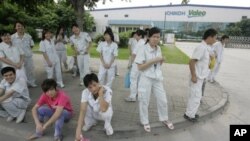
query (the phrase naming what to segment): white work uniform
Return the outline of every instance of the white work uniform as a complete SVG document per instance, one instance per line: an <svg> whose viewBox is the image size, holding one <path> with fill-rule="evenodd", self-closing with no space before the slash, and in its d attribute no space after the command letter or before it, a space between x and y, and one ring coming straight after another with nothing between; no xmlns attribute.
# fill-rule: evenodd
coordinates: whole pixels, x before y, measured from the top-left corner
<svg viewBox="0 0 250 141"><path fill-rule="evenodd" d="M24 53L22 49L12 45L9 45L4 42L3 41L0 45L0 56L1 58L5 58L8 59L14 63L19 63L21 58L21 55L24 55ZM21 65L23 66L19 69L16 69L16 75L17 77L21 77L25 79L27 82L27 78L25 72L24 65ZM3 62L2 63L2 68L9 66L12 67L16 68L15 67L10 65Z"/></svg>
<svg viewBox="0 0 250 141"><path fill-rule="evenodd" d="M105 101L109 104L108 108L106 112L101 112L100 109L99 99L98 98L95 100L92 93L87 89L83 90L82 94L81 103L87 102L88 104L87 110L85 116L85 125L92 125L96 124L97 120L102 120L105 122L104 127L105 129L111 127L111 121L113 113L112 105L111 100L112 102L112 91L109 87L103 86L104 88L104 94L103 96Z"/></svg>
<svg viewBox="0 0 250 141"><path fill-rule="evenodd" d="M135 38L129 38L128 45L129 45L131 49L131 53L133 53L135 48L135 46L137 42ZM129 56L130 54L129 59L128 67L129 66L131 66L133 62L132 63L132 58L130 53Z"/></svg>
<svg viewBox="0 0 250 141"><path fill-rule="evenodd" d="M138 86L140 75L140 71L138 69L137 64L133 62L130 75L130 95L129 97L133 99L135 99L137 94L138 94ZM138 54L138 50L140 50L140 48L143 48L145 44L145 40L144 39L140 39L138 42L136 39L136 43L135 47L133 51L133 55L137 55Z"/></svg>
<svg viewBox="0 0 250 141"><path fill-rule="evenodd" d="M116 57L118 56L118 47L116 43L114 42L113 42L110 44L108 44L105 40L104 42L100 42L96 50L102 55L104 63L106 64L110 64L111 60ZM109 69L104 68L103 64L101 62L100 64L98 77L101 84L104 85L105 85L111 88L112 87L112 83L115 77L115 60Z"/></svg>
<svg viewBox="0 0 250 141"><path fill-rule="evenodd" d="M65 44L68 42L68 39L66 35L65 35L63 39L61 41L57 41L57 44L56 42L55 46L57 53L58 56L60 61L60 64L65 63L66 63L67 59L67 52ZM58 36L57 38L59 38ZM56 40L55 38L54 40Z"/></svg>
<svg viewBox="0 0 250 141"><path fill-rule="evenodd" d="M216 75L218 74L220 67L223 57L223 53L225 45L224 43L224 46L221 42L217 42L212 46L214 47L214 51L215 51L217 57L216 60L215 66L213 70L211 71L210 80L214 80Z"/></svg>
<svg viewBox="0 0 250 141"><path fill-rule="evenodd" d="M47 73L47 77L48 79L52 79L55 72L57 84L59 84L61 87L63 84L61 69L61 66L58 55L57 54L54 44L54 42L52 40L50 41L46 39L45 39L41 41L39 45L40 46L39 51L43 52L41 53L46 53L48 57L48 58L52 64L52 67L49 67L45 59L44 60L44 65Z"/></svg>
<svg viewBox="0 0 250 141"><path fill-rule="evenodd" d="M138 90L139 109L141 125L142 124L144 125L149 123L148 116L148 107L150 99L151 92L155 94L156 99L157 107L159 118L160 121L163 121L168 120L168 113L167 100L166 93L163 86L163 77L161 69L161 63L157 63L153 65L144 70L141 71L141 76L139 81ZM162 57L162 54L161 49L158 45L156 49L151 48L151 47L148 42L147 44L143 46L139 49L134 62L137 64L143 64L154 58L158 57Z"/></svg>
<svg viewBox="0 0 250 141"><path fill-rule="evenodd" d="M185 114L189 117L191 118L195 118L195 114L197 113L200 103L200 101L202 97L202 86L204 79L208 76L209 72L209 62L210 60L208 48L212 46L207 45L203 40L202 42L194 51L192 57L192 59L198 60L195 65L195 73L197 77L197 82L195 83L192 82L190 78L190 83L189 88L190 86L190 91L187 105L186 112Z"/></svg>
<svg viewBox="0 0 250 141"><path fill-rule="evenodd" d="M70 41L71 45L73 45L79 53L79 55L77 55L77 64L79 69L80 75L80 82L84 82L83 81L84 76L90 72L90 67L89 65L90 57L89 53L85 54L86 50L88 47L91 41L91 38L88 33L84 32L80 32L79 36L73 35L70 37Z"/></svg>
<svg viewBox="0 0 250 141"><path fill-rule="evenodd" d="M16 33L11 36L11 39L14 46L19 47L24 51L24 67L27 78L27 83L31 85L35 85L34 69L33 58L32 59L33 54L32 51L31 46L34 46L34 42L29 34L25 33L24 33L23 37L19 37L18 33Z"/></svg>
<svg viewBox="0 0 250 141"><path fill-rule="evenodd" d="M21 110L26 110L28 106L31 101L29 94L29 93L26 82L27 81L22 78L16 78L16 79L12 84L8 83L5 79L2 80L0 84L0 89L4 90L5 92L6 93L11 90L15 90L14 91L13 95L9 98L3 101L1 104L4 109L5 110L0 110L0 116L3 117L7 117L9 116L16 117L23 111Z"/></svg>

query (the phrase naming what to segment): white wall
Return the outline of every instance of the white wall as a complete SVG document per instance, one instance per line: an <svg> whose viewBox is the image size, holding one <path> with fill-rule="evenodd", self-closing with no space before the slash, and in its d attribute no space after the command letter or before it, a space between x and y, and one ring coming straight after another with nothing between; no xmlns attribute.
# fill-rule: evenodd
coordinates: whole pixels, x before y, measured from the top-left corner
<svg viewBox="0 0 250 141"><path fill-rule="evenodd" d="M120 9L98 10L94 11L90 11L91 15L94 17L97 29L97 32L103 32L108 24L108 20L141 20L164 21L164 16L166 11L180 11L185 12L186 15L166 15L166 21L183 21L188 22L186 21L193 22L222 22L226 23L231 22L237 22L241 20L242 16L246 16L250 19L250 8L248 9L243 9L216 7L211 7L197 6L191 5L193 6L174 6L158 7L138 8ZM187 15L189 10L194 10L205 11L206 13L207 14L203 17L197 17L189 18ZM127 18L124 17L125 14L129 14ZM107 13L108 17L104 17Z"/></svg>

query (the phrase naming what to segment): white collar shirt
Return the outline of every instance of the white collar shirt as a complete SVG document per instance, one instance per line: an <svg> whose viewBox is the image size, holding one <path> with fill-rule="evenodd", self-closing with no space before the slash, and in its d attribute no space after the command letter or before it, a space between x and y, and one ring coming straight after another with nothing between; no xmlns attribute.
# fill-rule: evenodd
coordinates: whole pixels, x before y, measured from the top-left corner
<svg viewBox="0 0 250 141"><path fill-rule="evenodd" d="M31 46L34 46L34 41L33 41L31 36L29 34L25 33L24 33L23 37L21 37L17 34L19 33L16 33L12 35L11 38L13 45L17 47L21 47L24 52L24 55L27 57L31 57L33 55L32 51Z"/></svg>
<svg viewBox="0 0 250 141"><path fill-rule="evenodd" d="M150 46L148 42L147 44L142 46L138 49L138 53L137 54L134 62L137 64L143 64L148 61L157 57L162 57L162 54L161 49L158 45L155 49ZM162 70L161 69L161 64L159 63L157 63L150 66L150 67L146 69L141 71L144 76L154 79L159 80L163 80Z"/></svg>

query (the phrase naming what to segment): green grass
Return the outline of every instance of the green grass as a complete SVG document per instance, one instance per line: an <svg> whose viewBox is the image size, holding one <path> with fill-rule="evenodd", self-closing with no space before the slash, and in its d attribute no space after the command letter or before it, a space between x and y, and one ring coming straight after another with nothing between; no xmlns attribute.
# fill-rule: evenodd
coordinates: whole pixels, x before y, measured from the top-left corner
<svg viewBox="0 0 250 141"><path fill-rule="evenodd" d="M178 47L172 46L161 46L163 55L166 59L166 62L172 64L188 64L189 60L189 57L177 48ZM129 52L127 48L119 48L119 52L118 59L125 60L127 60L129 56ZM90 50L90 53L91 57L96 58L100 57L99 56L99 54L96 50L97 45L93 43L93 45ZM68 43L67 48L67 54L68 56L72 56L73 55L73 51ZM35 53L39 53L39 43L35 43L35 47L33 48L33 52Z"/></svg>

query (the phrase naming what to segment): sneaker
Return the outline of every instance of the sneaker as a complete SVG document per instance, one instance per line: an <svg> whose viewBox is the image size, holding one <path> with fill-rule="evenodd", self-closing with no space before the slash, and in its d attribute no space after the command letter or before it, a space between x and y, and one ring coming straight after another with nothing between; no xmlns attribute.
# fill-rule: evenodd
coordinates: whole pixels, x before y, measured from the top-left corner
<svg viewBox="0 0 250 141"><path fill-rule="evenodd" d="M23 120L25 116L26 110L22 110L20 114L18 116L16 120L16 123L21 123Z"/></svg>
<svg viewBox="0 0 250 141"><path fill-rule="evenodd" d="M128 97L124 99L126 102L136 102L136 98L132 98Z"/></svg>
<svg viewBox="0 0 250 141"><path fill-rule="evenodd" d="M185 114L184 113L184 118L192 122L197 122L198 121L198 117L196 115L195 118L191 118Z"/></svg>
<svg viewBox="0 0 250 141"><path fill-rule="evenodd" d="M63 140L63 136L61 135L62 136L58 136L54 137L54 141L62 141Z"/></svg>
<svg viewBox="0 0 250 141"><path fill-rule="evenodd" d="M105 131L106 129L106 133L108 136L113 135L113 129L111 125L107 127L106 127Z"/></svg>
<svg viewBox="0 0 250 141"><path fill-rule="evenodd" d="M82 82L81 81L79 85L82 86L85 84Z"/></svg>
<svg viewBox="0 0 250 141"><path fill-rule="evenodd" d="M38 86L37 84L33 83L34 84L29 84L30 87L34 88Z"/></svg>
<svg viewBox="0 0 250 141"><path fill-rule="evenodd" d="M10 116L9 116L6 121L9 122L13 121L14 119L14 117Z"/></svg>
<svg viewBox="0 0 250 141"><path fill-rule="evenodd" d="M66 86L62 83L57 83L60 88L64 88Z"/></svg>
<svg viewBox="0 0 250 141"><path fill-rule="evenodd" d="M92 127L96 125L96 123L92 123L94 124L85 124L82 129L83 131L87 131Z"/></svg>

